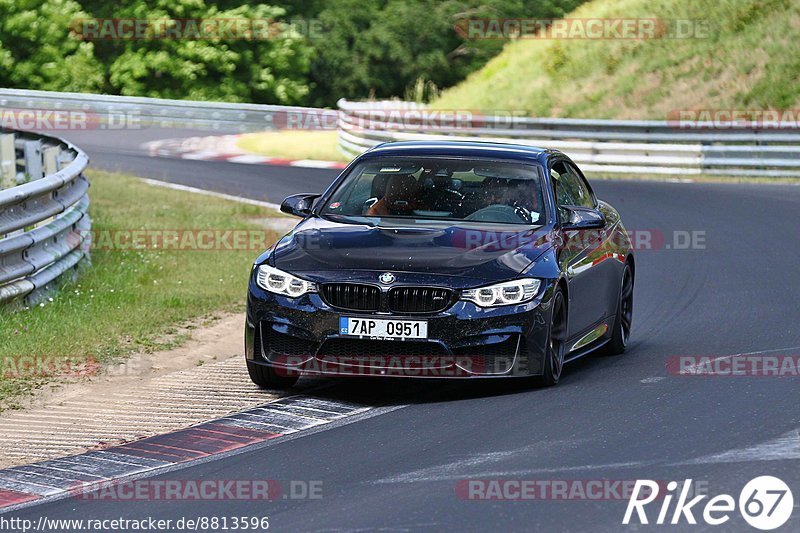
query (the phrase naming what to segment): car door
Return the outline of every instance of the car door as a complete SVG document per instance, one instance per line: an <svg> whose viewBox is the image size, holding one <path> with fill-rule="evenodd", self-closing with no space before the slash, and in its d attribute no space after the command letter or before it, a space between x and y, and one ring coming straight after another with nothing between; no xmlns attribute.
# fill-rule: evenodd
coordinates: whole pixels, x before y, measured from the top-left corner
<svg viewBox="0 0 800 533"><path fill-rule="evenodd" d="M562 244L559 251L559 261L563 272L566 272L569 286L569 337L574 340L582 337L607 316L608 302L608 276L606 271L608 267L602 259L603 248L602 243L604 230L562 230L561 234ZM589 185L571 162L562 159L554 162L550 171L560 224L566 223L568 215L563 206L576 206L597 208L597 201Z"/></svg>
<svg viewBox="0 0 800 533"><path fill-rule="evenodd" d="M604 215L606 222L605 227L594 234L587 251L587 256L595 268L594 273L598 282L592 286L593 292L592 302L598 305L595 314L598 320L616 315L624 258L620 256L620 244L622 238L627 238L624 233L619 234L619 215L613 207L597 199L590 185L578 167L573 162L568 162L567 167L576 175L587 191L587 198L591 198L591 203L583 205L595 208Z"/></svg>

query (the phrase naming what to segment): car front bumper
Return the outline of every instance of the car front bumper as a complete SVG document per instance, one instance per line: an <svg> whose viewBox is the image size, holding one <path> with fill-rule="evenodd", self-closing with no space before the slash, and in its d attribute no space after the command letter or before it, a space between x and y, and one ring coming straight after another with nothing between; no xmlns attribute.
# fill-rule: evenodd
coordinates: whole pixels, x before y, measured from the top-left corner
<svg viewBox="0 0 800 533"><path fill-rule="evenodd" d="M364 375L445 378L531 376L541 374L548 340L548 326L550 322L550 304L556 280L544 280L536 298L524 304L490 308L482 308L470 302L458 301L444 311L430 314L395 315L341 310L329 306L318 293L310 293L298 298L289 298L265 291L251 278L248 292L245 334L246 359L251 363L270 366L285 375L318 375L351 376ZM340 317L361 317L406 320L425 320L428 324L428 337L425 341L372 340L339 334Z"/></svg>

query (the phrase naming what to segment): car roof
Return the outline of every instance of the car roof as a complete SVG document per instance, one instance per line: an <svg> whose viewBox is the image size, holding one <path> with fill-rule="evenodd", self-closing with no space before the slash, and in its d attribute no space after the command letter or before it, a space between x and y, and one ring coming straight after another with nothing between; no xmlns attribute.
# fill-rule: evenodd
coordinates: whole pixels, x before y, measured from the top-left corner
<svg viewBox="0 0 800 533"><path fill-rule="evenodd" d="M422 156L484 157L533 161L544 163L547 157L558 152L552 150L531 146L493 142L469 141L455 141L443 140L441 141L400 141L384 143L374 147L362 154L361 158L369 158L377 156Z"/></svg>

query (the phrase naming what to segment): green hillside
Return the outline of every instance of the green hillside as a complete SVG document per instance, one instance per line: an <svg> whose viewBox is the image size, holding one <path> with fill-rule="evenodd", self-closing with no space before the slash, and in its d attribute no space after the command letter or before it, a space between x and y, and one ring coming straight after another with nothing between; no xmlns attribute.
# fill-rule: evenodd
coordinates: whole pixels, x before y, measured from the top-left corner
<svg viewBox="0 0 800 533"><path fill-rule="evenodd" d="M665 119L672 110L691 109L786 109L800 106L800 3L796 0L595 0L580 7L566 18L613 18L654 17L666 22L681 19L701 19L708 29L698 38L670 38L630 40L520 39L507 45L502 53L459 85L444 92L434 105L441 109L482 109L525 110L537 116L606 118L638 118Z"/></svg>

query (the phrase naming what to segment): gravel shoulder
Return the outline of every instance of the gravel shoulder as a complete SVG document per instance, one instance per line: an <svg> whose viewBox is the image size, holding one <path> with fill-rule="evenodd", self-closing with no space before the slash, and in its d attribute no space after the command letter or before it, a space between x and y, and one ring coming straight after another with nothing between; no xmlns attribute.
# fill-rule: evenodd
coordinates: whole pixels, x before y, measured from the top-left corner
<svg viewBox="0 0 800 533"><path fill-rule="evenodd" d="M49 384L27 402L22 409L0 413L0 468L73 454L92 449L97 449L185 427L277 399L280 395L258 389L249 381L243 360L243 313L225 315L214 321L204 320L196 322L190 330L190 339L177 348L151 353L134 354L123 363L104 367L95 374L65 383Z"/></svg>

